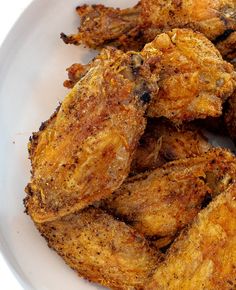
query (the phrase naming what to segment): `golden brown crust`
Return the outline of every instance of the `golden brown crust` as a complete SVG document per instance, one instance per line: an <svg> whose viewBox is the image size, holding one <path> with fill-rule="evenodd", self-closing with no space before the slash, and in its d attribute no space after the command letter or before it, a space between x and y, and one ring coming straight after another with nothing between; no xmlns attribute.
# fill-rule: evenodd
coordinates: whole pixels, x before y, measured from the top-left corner
<svg viewBox="0 0 236 290"><path fill-rule="evenodd" d="M236 75L232 65L222 60L221 56L212 43L201 34L185 29L176 29L162 34L156 37L154 41L146 45L142 51L142 54L147 61L152 62L154 69L160 76L159 85L160 89L157 95L154 95L148 109L148 116L153 117L159 117L163 116L171 120L176 123L180 123L185 120L189 121L197 118L216 117L221 115L222 111L222 104L233 92L236 86Z"/></svg>
<svg viewBox="0 0 236 290"><path fill-rule="evenodd" d="M148 119L147 125L144 134L140 140L131 165L131 173L136 174L148 170L154 169L170 161L190 157L194 157L208 151L211 147L206 138L197 127L186 125L176 127L166 120L156 119Z"/></svg>
<svg viewBox="0 0 236 290"><path fill-rule="evenodd" d="M227 108L224 114L224 118L226 126L230 136L233 140L235 143L236 139L236 90L233 95L229 98L227 105Z"/></svg>
<svg viewBox="0 0 236 290"><path fill-rule="evenodd" d="M222 113L222 104L233 92L236 87L236 74L232 65L224 61L215 46L201 34L185 29L173 29L175 30L157 36L154 41L146 45L141 53L145 59L145 63L151 65L157 78L160 76L158 83L160 89L157 94L152 94L152 101L149 106L147 113L149 117L165 117L178 124L184 121L188 121L196 119L203 119L207 117L219 117ZM65 83L72 87L81 77L81 71L86 70L88 67L75 64L69 70L69 80Z"/></svg>
<svg viewBox="0 0 236 290"><path fill-rule="evenodd" d="M93 62L93 66L67 96L52 121L46 124L29 145L30 156L32 164L32 178L27 188L28 196L25 201L27 211L36 222L43 222L55 219L83 208L95 201L108 195L118 188L129 173L131 160L140 137L143 133L146 122L144 115L147 100L142 96L147 94L147 84L143 81L138 72L140 67L138 61L141 57L112 49L107 49Z"/></svg>
<svg viewBox="0 0 236 290"><path fill-rule="evenodd" d="M81 22L78 33L73 35L68 35L62 34L63 40L67 43L72 43L77 45L82 43L93 48L100 48L107 45L112 45L124 50L139 50L147 43L151 41L160 33L175 28L189 28L202 33L211 40L217 39L228 31L236 30L236 13L235 15L236 5L235 0L167 0L142 0L135 7L121 10L103 6L103 5L82 6L76 9L81 18Z"/></svg>
<svg viewBox="0 0 236 290"><path fill-rule="evenodd" d="M103 201L102 207L119 217L130 223L136 229L148 237L173 237L183 228L192 221L207 200L218 194L228 187L236 178L236 158L228 150L218 148L210 150L201 156L179 160L165 164L164 166L149 173L141 174L133 178L129 179L110 197Z"/></svg>
<svg viewBox="0 0 236 290"><path fill-rule="evenodd" d="M93 5L91 6L85 5L75 8L80 17L81 21L79 29L78 34L70 35L61 34L63 41L67 44L73 44L77 45L82 43L89 47L94 48L100 48L105 46L108 44L119 47L119 43L126 34L130 34L131 31L136 28L140 21L139 14L140 16L140 5L138 4L132 8L124 9L122 10L118 8L117 9L103 6L105 5Z"/></svg>
<svg viewBox="0 0 236 290"><path fill-rule="evenodd" d="M81 211L80 213L71 215L58 220L37 225L38 229L48 242L49 247L53 248L65 261L74 270L81 276L93 282L99 283L112 289L126 290L135 289L143 289L145 281L150 278L156 267L161 256L156 250L152 249L144 238L134 230L126 225L122 222L116 220L107 214L98 209L91 208Z"/></svg>
<svg viewBox="0 0 236 290"><path fill-rule="evenodd" d="M167 30L178 27L181 28L190 28L194 30L203 33L208 39L213 40L220 35L222 35L227 29L236 30L236 4L235 0L201 0L203 1L195 0L141 0L143 22L158 28Z"/></svg>
<svg viewBox="0 0 236 290"><path fill-rule="evenodd" d="M157 269L149 285L145 289L153 290L154 289L163 289L173 290L180 289L187 290L192 289L201 290L205 289L214 290L227 290L236 288L236 195L236 184L228 188L226 192L217 197L208 207L200 212L197 218L189 230L183 233L171 247L169 252L165 260Z"/></svg>
<svg viewBox="0 0 236 290"><path fill-rule="evenodd" d="M77 63L76 63L67 68L68 76L68 80L64 81L63 85L68 88L72 89L77 82L86 74L91 67L91 65L90 64L84 65Z"/></svg>

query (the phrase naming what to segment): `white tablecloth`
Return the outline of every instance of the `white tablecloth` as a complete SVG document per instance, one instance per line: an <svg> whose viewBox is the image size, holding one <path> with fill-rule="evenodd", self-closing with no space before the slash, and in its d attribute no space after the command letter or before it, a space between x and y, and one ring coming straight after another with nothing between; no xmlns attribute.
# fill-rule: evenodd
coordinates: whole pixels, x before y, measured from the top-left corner
<svg viewBox="0 0 236 290"><path fill-rule="evenodd" d="M32 0L0 0L0 46L8 33L15 22L23 11L31 1ZM19 284L9 268L8 267L1 254L0 252L0 289L5 290L23 290L23 289Z"/></svg>

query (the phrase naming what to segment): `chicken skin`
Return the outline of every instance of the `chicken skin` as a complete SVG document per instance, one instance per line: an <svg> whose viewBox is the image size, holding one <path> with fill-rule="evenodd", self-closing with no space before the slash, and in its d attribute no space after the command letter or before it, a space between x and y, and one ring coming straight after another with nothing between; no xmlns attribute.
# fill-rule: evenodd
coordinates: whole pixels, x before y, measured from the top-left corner
<svg viewBox="0 0 236 290"><path fill-rule="evenodd" d="M159 84L160 89L156 95L154 93L147 113L149 117L165 117L176 123L180 123L183 121L189 121L195 119L204 119L207 117L219 117L222 113L222 104L233 92L236 86L236 75L232 65L222 60L220 53L216 50L213 44L201 34L185 29L176 29L162 34L156 37L154 41L146 45L141 53L145 59L152 62L153 70L160 75Z"/></svg>
<svg viewBox="0 0 236 290"><path fill-rule="evenodd" d="M81 21L81 25L79 29L79 33L74 35L66 35L62 32L61 37L65 43L69 44L73 44L77 45L82 43L89 47L94 48L100 48L107 45L110 45L123 48L119 43L121 41L122 43L122 38L125 38L125 44L127 42L126 37L126 33L128 34L139 25L140 21L141 6L138 4L132 8L124 9L122 10L118 8L117 9L103 6L104 5L84 5L76 8L76 11L80 17Z"/></svg>
<svg viewBox="0 0 236 290"><path fill-rule="evenodd" d="M218 148L210 150L206 153L194 158L188 158L171 162L153 171L138 175L125 181L123 185L113 194L101 203L102 208L107 210L116 216L124 220L130 224L141 233L151 240L166 237L172 238L192 220L205 205L205 203L228 187L232 182L236 180L236 157L226 150Z"/></svg>
<svg viewBox="0 0 236 290"><path fill-rule="evenodd" d="M229 31L236 31L236 0L184 0L141 0L135 7L121 10L103 6L104 5L93 5L91 6L85 5L75 8L80 17L81 21L78 33L73 35L66 35L62 32L62 39L67 43L72 43L77 45L81 43L93 48L100 48L107 45L115 46L126 51L131 50L141 50L145 44L151 41L160 33L175 28L189 28L202 33L209 39L213 41L217 39Z"/></svg>
<svg viewBox="0 0 236 290"><path fill-rule="evenodd" d="M32 178L26 189L28 195L25 200L26 210L35 222L43 222L53 220L79 210L96 201L107 196L119 187L129 173L131 161L139 140L145 128L146 122L144 115L148 100L148 83L143 81L141 64L136 59L136 55L128 54L111 48L103 51L99 58L95 60L92 67L87 73L76 85L63 101L60 107L50 120L42 125L39 132L34 134L29 144L29 149L32 166ZM150 75L145 75L145 79L151 80Z"/></svg>
<svg viewBox="0 0 236 290"><path fill-rule="evenodd" d="M145 281L152 275L158 263L161 256L156 250L151 248L145 239L133 229L122 222L114 219L113 217L98 209L92 208L83 210L79 213L70 215L57 220L36 225L41 233L46 239L50 248L54 249L65 261L74 270L81 276L93 282L99 283L112 289L122 290L137 289L143 289Z"/></svg>
<svg viewBox="0 0 236 290"><path fill-rule="evenodd" d="M235 0L201 0L203 1L195 0L172 0L168 1L164 0L141 0L142 12L142 16L143 22L151 26L162 29L170 29L178 27L181 28L186 27L202 33L210 40L214 40L228 30L236 30L236 4Z"/></svg>
<svg viewBox="0 0 236 290"><path fill-rule="evenodd" d="M143 172L147 170L152 170L165 164L166 163L171 161L200 155L208 151L211 147L210 143L208 143L206 138L197 127L184 125L177 127L166 120L158 119L148 119L147 126L144 134L140 140L139 144L134 156L131 167L131 173L135 174Z"/></svg>
<svg viewBox="0 0 236 290"><path fill-rule="evenodd" d="M202 35L187 29L175 29L157 36L152 42L146 45L139 55L142 55L145 62L150 64L157 79L159 78L158 85L161 90L152 92L152 100L148 107L147 115L150 117L165 117L178 125L184 121L190 121L196 119L204 119L207 117L219 117L222 113L222 104L233 92L236 87L236 74L232 65L223 60L220 54L211 42ZM69 80L64 83L68 87L72 87L86 72L89 66L82 66L79 64L75 64L68 69L69 75Z"/></svg>
<svg viewBox="0 0 236 290"><path fill-rule="evenodd" d="M236 194L236 185L234 184L210 203L208 207L201 211L190 228L183 232L177 240L171 247L165 260L162 264L158 266L154 275L148 286L143 288L147 290L159 289L172 290L180 289L187 290L191 289L194 290L227 290L236 288Z"/></svg>

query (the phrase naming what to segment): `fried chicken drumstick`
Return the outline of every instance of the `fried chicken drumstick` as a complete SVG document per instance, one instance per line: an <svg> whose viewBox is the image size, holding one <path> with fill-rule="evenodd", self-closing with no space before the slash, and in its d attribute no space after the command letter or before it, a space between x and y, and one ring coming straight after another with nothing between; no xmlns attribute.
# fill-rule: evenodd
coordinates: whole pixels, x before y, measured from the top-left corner
<svg viewBox="0 0 236 290"><path fill-rule="evenodd" d="M39 132L34 134L29 144L29 150L32 167L32 178L26 190L28 195L25 201L26 210L35 222L43 222L53 220L81 209L97 200L106 197L119 187L129 173L133 155L146 124L144 116L148 92L147 81L143 82L141 75L140 55L136 61L136 55L124 53L115 49L110 48L105 50L101 53L100 58L95 60L92 67L87 73L76 85L64 100L58 111L42 126ZM146 74L145 79L151 80L150 76Z"/></svg>
<svg viewBox="0 0 236 290"><path fill-rule="evenodd" d="M192 289L201 290L206 289L213 290L227 290L236 288L236 195L236 185L234 184L218 197L205 209L201 211L193 224L188 230L183 232L177 240L171 247L165 260L162 264L158 266L152 280L148 286L143 288L147 290L162 289L174 290L179 289L187 290Z"/></svg>
<svg viewBox="0 0 236 290"><path fill-rule="evenodd" d="M116 220L101 210L93 208L89 208L84 210L77 214L73 214L58 220L50 222L38 224L36 225L41 233L47 240L49 247L53 248L65 261L74 270L81 276L93 282L99 283L112 289L122 290L133 289L143 289L145 281L152 275L158 263L161 256L156 250L152 249L144 238L133 229L122 222Z"/></svg>
<svg viewBox="0 0 236 290"><path fill-rule="evenodd" d="M121 10L103 6L104 5L93 5L91 6L85 5L75 8L80 17L81 21L78 34L70 35L61 34L64 43L71 43L77 45L81 43L93 48L100 48L106 45L115 46L124 50L140 50L147 43L153 40L157 34L175 28L189 28L202 33L209 39L213 41L228 32L236 30L236 0L172 0L168 1L164 0L141 0L135 7Z"/></svg>
<svg viewBox="0 0 236 290"><path fill-rule="evenodd" d="M166 237L173 238L182 229L191 222L204 205L207 199L210 199L225 190L232 182L236 180L236 158L228 150L218 148L210 150L206 153L198 157L184 159L171 162L153 171L138 175L125 181L123 185L114 193L108 198L102 202L101 206L116 216L123 219L147 237L153 239Z"/></svg>

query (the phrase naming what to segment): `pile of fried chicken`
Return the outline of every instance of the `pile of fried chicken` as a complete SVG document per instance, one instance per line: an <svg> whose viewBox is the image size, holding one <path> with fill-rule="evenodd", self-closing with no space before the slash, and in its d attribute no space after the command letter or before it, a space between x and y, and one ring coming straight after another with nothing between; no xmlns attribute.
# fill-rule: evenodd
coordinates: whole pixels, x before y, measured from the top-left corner
<svg viewBox="0 0 236 290"><path fill-rule="evenodd" d="M236 142L236 0L141 0L135 7L122 10L98 5L76 7L81 20L78 34L62 35L64 42L77 45L82 44L101 51L88 65L74 64L68 69L69 79L63 84L71 90L49 120L43 123L37 133L33 133L29 143L29 151L32 167L32 177L26 188L27 196L24 201L26 210L42 235L53 249L82 277L113 289L213 290L236 289L236 156L226 148L213 148L204 135L203 129L215 130L220 134L228 135Z"/></svg>

